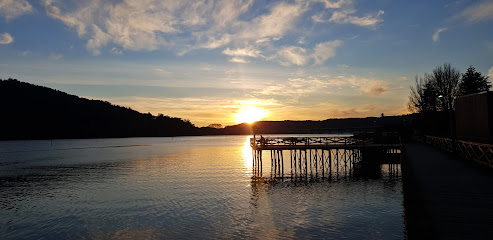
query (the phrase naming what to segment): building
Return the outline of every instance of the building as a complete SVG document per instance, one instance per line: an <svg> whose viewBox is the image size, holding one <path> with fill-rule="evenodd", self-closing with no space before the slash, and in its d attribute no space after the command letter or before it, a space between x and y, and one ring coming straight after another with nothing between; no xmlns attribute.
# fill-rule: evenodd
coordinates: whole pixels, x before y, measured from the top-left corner
<svg viewBox="0 0 493 240"><path fill-rule="evenodd" d="M456 135L458 139L468 141L487 143L493 143L493 92L486 91L486 92L477 93L458 97L455 102Z"/></svg>

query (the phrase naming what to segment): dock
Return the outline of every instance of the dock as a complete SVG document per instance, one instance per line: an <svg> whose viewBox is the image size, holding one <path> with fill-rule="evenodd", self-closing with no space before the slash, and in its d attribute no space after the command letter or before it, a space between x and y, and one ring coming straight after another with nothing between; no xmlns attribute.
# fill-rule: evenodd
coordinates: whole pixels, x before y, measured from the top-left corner
<svg viewBox="0 0 493 240"><path fill-rule="evenodd" d="M250 144L252 151L254 176L262 177L264 161L265 156L264 151L269 152L270 162L271 176L276 177L330 177L341 172L345 174L354 174L358 166L367 165L377 165L383 163L397 163L399 160L401 145L398 143L377 143L374 139L368 138L361 139L354 137L284 137L250 138Z"/></svg>

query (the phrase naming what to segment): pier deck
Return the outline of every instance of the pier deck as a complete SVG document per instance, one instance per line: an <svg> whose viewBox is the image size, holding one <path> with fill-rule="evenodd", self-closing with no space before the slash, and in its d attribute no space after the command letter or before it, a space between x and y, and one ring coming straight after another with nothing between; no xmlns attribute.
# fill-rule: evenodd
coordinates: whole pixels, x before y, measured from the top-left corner
<svg viewBox="0 0 493 240"><path fill-rule="evenodd" d="M287 137L265 138L250 138L250 145L252 149L254 177L262 176L263 164L263 151L270 151L271 171L271 175L278 177L284 177L285 167L285 162L284 155L289 156L289 162L286 162L286 170L291 173L289 176L294 177L321 176L323 177L330 176L334 169L337 175L339 168L350 169L350 175L356 166L371 162L376 164L385 162L390 163L395 163L399 162L400 148L400 144L380 143L375 143L373 139L360 139L352 137ZM363 159L369 159L364 162Z"/></svg>

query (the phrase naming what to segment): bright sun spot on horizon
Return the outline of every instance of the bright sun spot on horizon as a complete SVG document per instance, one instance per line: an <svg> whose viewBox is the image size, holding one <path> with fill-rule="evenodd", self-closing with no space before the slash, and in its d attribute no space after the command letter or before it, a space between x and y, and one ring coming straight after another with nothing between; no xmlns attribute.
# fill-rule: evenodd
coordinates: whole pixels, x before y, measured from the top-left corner
<svg viewBox="0 0 493 240"><path fill-rule="evenodd" d="M259 107L249 106L244 106L240 108L240 109L235 115L234 113L235 121L238 123L252 123L260 120L268 115L268 113L266 110L258 108Z"/></svg>

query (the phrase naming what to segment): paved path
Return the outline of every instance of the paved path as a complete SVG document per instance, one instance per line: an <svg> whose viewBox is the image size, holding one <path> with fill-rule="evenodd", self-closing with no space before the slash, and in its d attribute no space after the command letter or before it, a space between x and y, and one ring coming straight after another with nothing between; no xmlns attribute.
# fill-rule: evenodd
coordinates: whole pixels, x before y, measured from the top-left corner
<svg viewBox="0 0 493 240"><path fill-rule="evenodd" d="M456 159L453 155L438 150L428 145L417 143L408 143L404 145L407 158L406 163L409 170L409 178L413 183L416 191L410 192L407 196L416 194L420 207L424 214L413 221L422 221L421 229L428 229L426 235L420 235L433 239L493 239L493 170L483 168L469 162ZM416 205L416 200L411 203Z"/></svg>

